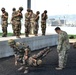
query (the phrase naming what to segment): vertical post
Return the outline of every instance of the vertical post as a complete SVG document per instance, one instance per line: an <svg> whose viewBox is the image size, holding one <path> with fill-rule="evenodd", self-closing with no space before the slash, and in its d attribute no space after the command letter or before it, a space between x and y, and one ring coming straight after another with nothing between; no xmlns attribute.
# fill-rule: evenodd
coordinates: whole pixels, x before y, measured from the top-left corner
<svg viewBox="0 0 76 75"><path fill-rule="evenodd" d="M31 0L27 0L27 9L30 8L31 10Z"/></svg>

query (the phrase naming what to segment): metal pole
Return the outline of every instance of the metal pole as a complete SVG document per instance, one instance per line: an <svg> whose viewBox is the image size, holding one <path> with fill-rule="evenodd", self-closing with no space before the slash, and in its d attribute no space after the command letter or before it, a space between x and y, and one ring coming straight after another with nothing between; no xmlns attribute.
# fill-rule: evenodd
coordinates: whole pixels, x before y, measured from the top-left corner
<svg viewBox="0 0 76 75"><path fill-rule="evenodd" d="M27 9L30 8L31 10L31 0L27 0Z"/></svg>

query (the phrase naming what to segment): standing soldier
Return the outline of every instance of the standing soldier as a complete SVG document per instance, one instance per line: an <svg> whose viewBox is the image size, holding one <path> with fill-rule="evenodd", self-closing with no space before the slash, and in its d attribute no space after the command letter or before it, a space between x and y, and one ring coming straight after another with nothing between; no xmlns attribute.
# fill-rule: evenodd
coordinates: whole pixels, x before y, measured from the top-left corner
<svg viewBox="0 0 76 75"><path fill-rule="evenodd" d="M37 16L33 13L32 9L30 13L31 13L30 16L31 14L30 20L31 26L30 30L30 34L34 34L35 26L35 16Z"/></svg>
<svg viewBox="0 0 76 75"><path fill-rule="evenodd" d="M58 44L57 48L58 56L59 60L58 58L58 68L57 66L56 70L63 70L61 69L65 68L67 60L68 52L68 51L70 48L69 40L68 35L65 31L63 31L58 27L55 28L56 33L58 33Z"/></svg>
<svg viewBox="0 0 76 75"><path fill-rule="evenodd" d="M42 13L41 18L41 25L42 31L42 35L45 35L46 29L46 23L47 15L47 11L46 10Z"/></svg>
<svg viewBox="0 0 76 75"><path fill-rule="evenodd" d="M5 10L5 8L3 8L1 9L2 13L2 17L1 15L2 23L2 29L3 33L2 37L6 37L7 36L7 32L8 20L8 14Z"/></svg>
<svg viewBox="0 0 76 75"><path fill-rule="evenodd" d="M16 20L15 25L15 34L17 38L21 38L20 37L21 32L20 34L21 28L21 20L23 17L22 13L21 12L23 11L23 7L19 7L19 8L18 12L17 10L14 16L16 18L15 22Z"/></svg>
<svg viewBox="0 0 76 75"><path fill-rule="evenodd" d="M25 36L28 37L30 30L30 9L27 9L27 13L25 13Z"/></svg>
<svg viewBox="0 0 76 75"><path fill-rule="evenodd" d="M35 28L34 33L36 37L38 33L39 24L38 22L39 20L39 16L40 12L38 11L36 12L35 21Z"/></svg>
<svg viewBox="0 0 76 75"><path fill-rule="evenodd" d="M12 11L13 11L12 14L12 19L11 20L13 32L13 36L15 36L15 29L14 31L15 27L15 19L17 18L14 17L16 10L16 8L13 8Z"/></svg>

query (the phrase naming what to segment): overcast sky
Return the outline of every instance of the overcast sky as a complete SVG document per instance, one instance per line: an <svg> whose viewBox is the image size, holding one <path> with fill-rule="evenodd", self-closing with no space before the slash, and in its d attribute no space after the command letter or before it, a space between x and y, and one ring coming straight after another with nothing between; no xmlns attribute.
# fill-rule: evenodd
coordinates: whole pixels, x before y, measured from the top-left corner
<svg viewBox="0 0 76 75"><path fill-rule="evenodd" d="M48 10L48 15L54 15L67 14L76 14L76 0L31 0L32 4L32 8L34 11L35 13L38 9L41 13L45 10ZM0 10L3 6L4 7L6 8L6 12L7 11L10 13L12 13L12 8L15 7L18 9L19 6L23 6L24 8L23 14L25 11L26 13L27 5L27 0L0 0ZM0 13L1 15L1 10Z"/></svg>

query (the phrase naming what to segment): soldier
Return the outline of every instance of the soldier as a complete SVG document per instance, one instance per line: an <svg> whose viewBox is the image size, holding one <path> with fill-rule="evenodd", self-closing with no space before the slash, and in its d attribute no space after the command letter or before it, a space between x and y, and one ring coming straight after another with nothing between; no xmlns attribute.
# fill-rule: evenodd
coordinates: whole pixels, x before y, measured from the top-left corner
<svg viewBox="0 0 76 75"><path fill-rule="evenodd" d="M25 69L24 73L27 73L28 71L28 67L33 66L38 66L42 64L42 61L45 56L51 51L49 47L48 47L36 54L32 55L30 53L31 49L30 51L29 45L28 47L27 45L22 43L16 42L12 39L8 40L8 45L9 43L10 47L12 47L14 51L15 60L15 64L16 66L19 61L23 66L18 69L19 71L23 69L24 67Z"/></svg>
<svg viewBox="0 0 76 75"><path fill-rule="evenodd" d="M68 35L65 31L63 31L58 27L55 28L56 33L58 33L58 43L57 50L59 59L58 66L56 69L57 70L63 70L61 69L65 68L67 60L68 52L68 51L70 48L69 40Z"/></svg>
<svg viewBox="0 0 76 75"><path fill-rule="evenodd" d="M14 8L12 9L13 13L12 11L12 17L11 20L13 32L13 36L15 36L15 19L17 18L13 17L14 16L16 12L16 8Z"/></svg>
<svg viewBox="0 0 76 75"><path fill-rule="evenodd" d="M17 63L19 62L22 66L18 69L19 71L23 69L24 67L25 61L26 59L26 62L28 58L30 55L30 51L31 53L29 46L24 43L20 43L15 41L16 40L11 39L9 41L8 39L8 44L9 44L11 48L13 48L15 59L15 65L19 64ZM26 68L25 72L29 71L27 69L27 64L26 66L25 69Z"/></svg>
<svg viewBox="0 0 76 75"><path fill-rule="evenodd" d="M3 33L2 37L6 37L7 36L7 32L8 22L8 14L5 10L5 8L3 8L1 9L2 13L1 19L2 21L2 29Z"/></svg>
<svg viewBox="0 0 76 75"><path fill-rule="evenodd" d="M46 29L46 23L47 15L47 11L46 10L42 13L41 18L41 25L42 31L42 35L45 35Z"/></svg>
<svg viewBox="0 0 76 75"><path fill-rule="evenodd" d="M28 37L30 30L30 9L27 9L27 13L25 13L25 36Z"/></svg>
<svg viewBox="0 0 76 75"><path fill-rule="evenodd" d="M35 21L35 28L34 33L36 37L38 33L39 24L38 22L39 20L39 16L40 12L38 11L36 12Z"/></svg>
<svg viewBox="0 0 76 75"><path fill-rule="evenodd" d="M23 7L19 7L19 10L15 12L15 15L13 17L17 18L14 20L16 21L15 24L15 34L17 38L20 38L21 31L20 33L21 29L21 20L23 17L22 13L21 12L23 11Z"/></svg>
<svg viewBox="0 0 76 75"><path fill-rule="evenodd" d="M31 26L30 30L30 34L34 34L35 28L35 16L36 16L31 9L30 16L31 14L30 20Z"/></svg>

